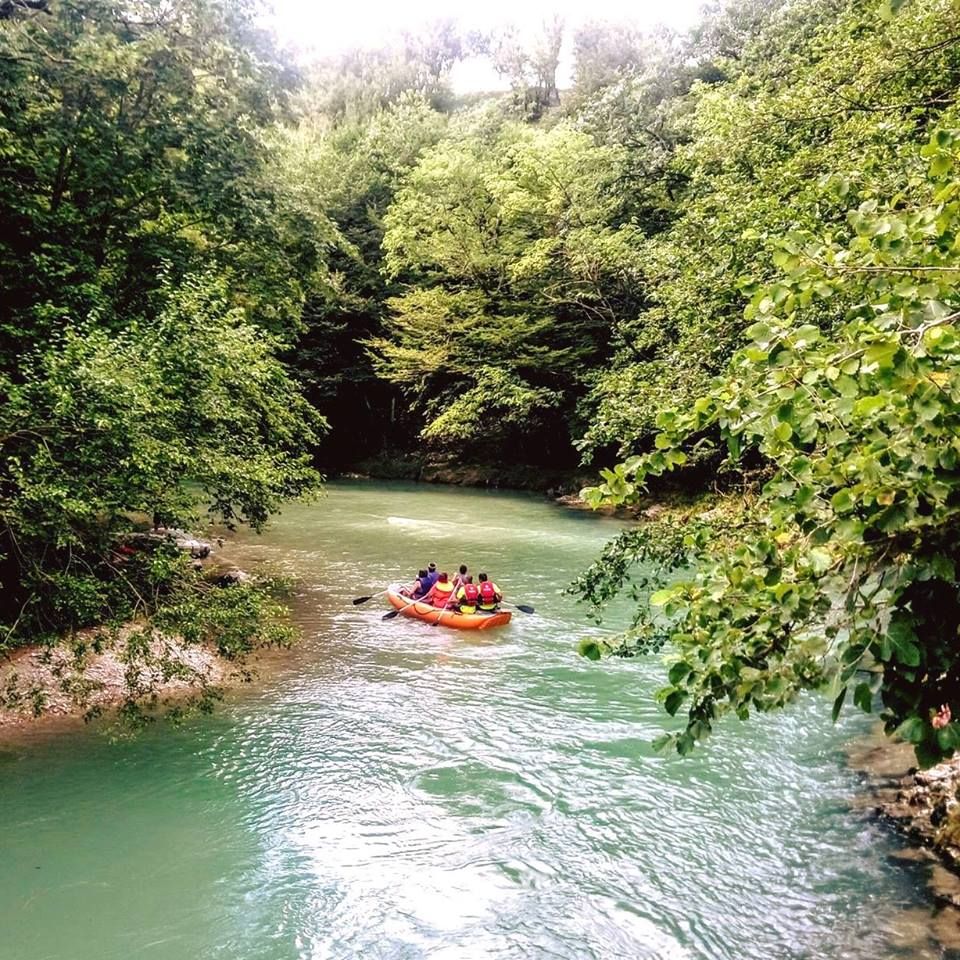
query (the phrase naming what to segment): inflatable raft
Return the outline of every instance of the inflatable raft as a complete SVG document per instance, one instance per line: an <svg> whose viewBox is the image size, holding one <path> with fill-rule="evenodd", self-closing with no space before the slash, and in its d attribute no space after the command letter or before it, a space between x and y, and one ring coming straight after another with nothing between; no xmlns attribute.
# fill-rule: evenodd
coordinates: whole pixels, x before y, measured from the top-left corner
<svg viewBox="0 0 960 960"><path fill-rule="evenodd" d="M463 614L448 610L441 610L428 604L418 601L411 602L410 599L401 595L398 587L394 586L387 590L387 597L392 606L400 611L401 615L457 629L488 629L504 625L510 622L512 615L510 611L499 611L492 613Z"/></svg>

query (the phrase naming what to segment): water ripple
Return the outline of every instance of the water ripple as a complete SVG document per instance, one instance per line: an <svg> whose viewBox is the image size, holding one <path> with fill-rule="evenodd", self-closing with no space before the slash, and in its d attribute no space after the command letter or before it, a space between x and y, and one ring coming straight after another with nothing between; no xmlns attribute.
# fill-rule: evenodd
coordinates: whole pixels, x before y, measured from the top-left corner
<svg viewBox="0 0 960 960"><path fill-rule="evenodd" d="M211 721L111 748L92 738L4 767L0 806L6 833L0 869L0 917L10 960L103 960L114 957L285 960L336 958L747 960L832 957L860 960L908 956L894 945L891 904L923 904L907 875L886 858L891 841L847 808L855 782L842 766L840 748L855 727L831 727L822 703L806 697L784 716L726 724L703 753L688 761L655 755L649 745L667 721L652 699L662 675L656 662L589 664L574 655L574 640L587 629L577 609L558 589L591 559L614 527L558 511L534 499L466 492L343 485L319 505L291 507L265 540L237 543L235 557L297 572L301 579L294 608L306 640L259 685L237 696ZM460 554L491 568L516 597L537 606L546 616L516 616L508 629L477 638L399 618L384 623L385 604L351 605L350 600L433 557L454 568ZM462 517L496 507L500 518L488 527L464 527ZM933 946L913 948L912 958L940 956Z"/></svg>

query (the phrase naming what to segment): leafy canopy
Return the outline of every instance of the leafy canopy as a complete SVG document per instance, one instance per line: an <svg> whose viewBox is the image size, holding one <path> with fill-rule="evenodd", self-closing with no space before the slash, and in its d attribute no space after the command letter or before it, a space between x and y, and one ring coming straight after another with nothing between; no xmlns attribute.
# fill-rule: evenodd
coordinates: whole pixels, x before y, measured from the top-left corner
<svg viewBox="0 0 960 960"><path fill-rule="evenodd" d="M0 649L168 608L197 597L190 575L177 564L118 554L122 539L137 521L196 524L198 498L218 519L260 527L283 500L314 489L319 479L309 458L325 422L310 409L278 357L299 330L302 301L326 281L325 258L340 239L325 212L305 196L290 165L273 163L295 78L255 23L256 3L206 0L40 0L0 5L0 297L0 589ZM214 620L263 601L264 592L251 588L206 599ZM264 634L251 614L248 638Z"/></svg>
<svg viewBox="0 0 960 960"><path fill-rule="evenodd" d="M518 437L564 439L573 407L584 392L585 372L602 358L614 310L631 299L629 275L623 270L632 230L622 223L622 200L613 187L621 165L621 150L597 146L591 137L564 123L543 131L500 119L487 126L489 117L481 111L472 121L467 117L423 157L405 179L385 218L385 269L405 290L391 300L383 335L369 341L378 375L398 385L430 422L420 435L427 441L457 443L462 438L464 417L484 415L491 444Z"/></svg>
<svg viewBox="0 0 960 960"><path fill-rule="evenodd" d="M318 480L307 453L324 424L302 399L274 354L273 339L245 322L242 308L229 307L225 282L196 277L169 291L164 309L155 320L113 335L90 323L66 328L53 346L22 363L17 380L1 384L7 400L0 409L0 538L4 554L2 577L13 617L4 642L115 618L117 601L115 552L118 533L129 529L132 513L158 517L167 525L196 523L197 500L208 503L212 515L228 523L245 522L258 529L283 501L314 489ZM127 596L120 606L127 611L134 597Z"/></svg>
<svg viewBox="0 0 960 960"><path fill-rule="evenodd" d="M851 688L856 705L869 712L878 693L885 725L914 744L920 762L930 764L960 747L960 723L944 723L943 705L957 705L960 694L960 599L956 548L960 505L960 386L956 374L960 357L960 129L945 121L907 161L904 189L888 199L870 195L847 212L846 224L826 234L798 230L784 237L772 258L781 275L754 291L747 311L751 344L736 354L728 369L690 409L662 411L654 451L630 458L584 495L594 504L630 502L638 497L648 479L681 468L693 451L709 445L730 465L760 456L763 480L757 500L734 526L719 534L709 516L692 523L684 539L688 572L649 597L656 614L646 615L617 652L629 654L672 642L669 684L659 694L669 714L686 711L686 727L663 738L686 754L726 712L740 716L781 706L802 689L832 687L837 714ZM849 198L849 184L831 179L823 186Z"/></svg>

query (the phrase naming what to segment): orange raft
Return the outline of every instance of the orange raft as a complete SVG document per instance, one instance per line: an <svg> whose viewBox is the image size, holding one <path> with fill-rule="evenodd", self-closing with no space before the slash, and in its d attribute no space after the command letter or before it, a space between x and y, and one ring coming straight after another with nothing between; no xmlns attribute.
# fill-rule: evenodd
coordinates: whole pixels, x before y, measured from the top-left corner
<svg viewBox="0 0 960 960"><path fill-rule="evenodd" d="M401 615L457 629L488 629L504 625L510 622L512 614L510 611L498 611L491 614L487 613L465 614L448 610L441 610L428 604L418 601L411 602L409 598L402 596L397 587L390 587L387 591L387 597L392 606L400 611Z"/></svg>

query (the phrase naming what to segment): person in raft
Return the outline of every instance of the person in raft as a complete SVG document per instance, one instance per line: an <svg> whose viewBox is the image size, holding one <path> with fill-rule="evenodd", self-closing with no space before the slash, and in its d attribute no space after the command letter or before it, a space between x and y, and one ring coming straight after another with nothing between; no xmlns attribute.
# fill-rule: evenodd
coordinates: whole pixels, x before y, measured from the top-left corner
<svg viewBox="0 0 960 960"><path fill-rule="evenodd" d="M400 590L400 595L413 599L420 599L426 595L432 586L427 570L421 569L418 573L417 578L412 587L405 587Z"/></svg>
<svg viewBox="0 0 960 960"><path fill-rule="evenodd" d="M472 575L465 575L464 580L456 591L455 596L457 610L462 614L472 614L476 613L479 600L479 593L478 586L474 584Z"/></svg>
<svg viewBox="0 0 960 960"><path fill-rule="evenodd" d="M491 613L496 611L503 598L502 592L496 583L490 580L485 572L481 572L478 576L478 607L480 611Z"/></svg>
<svg viewBox="0 0 960 960"><path fill-rule="evenodd" d="M461 564L457 573L454 577L453 582L454 591L458 589L465 583L468 573L468 568L466 564Z"/></svg>
<svg viewBox="0 0 960 960"><path fill-rule="evenodd" d="M446 572L441 572L438 577L437 581L426 595L421 599L425 602L437 608L442 609L446 608L452 599L453 591L453 587Z"/></svg>

